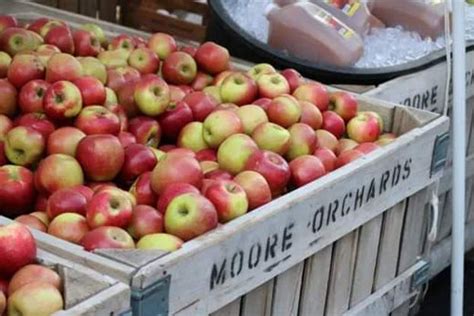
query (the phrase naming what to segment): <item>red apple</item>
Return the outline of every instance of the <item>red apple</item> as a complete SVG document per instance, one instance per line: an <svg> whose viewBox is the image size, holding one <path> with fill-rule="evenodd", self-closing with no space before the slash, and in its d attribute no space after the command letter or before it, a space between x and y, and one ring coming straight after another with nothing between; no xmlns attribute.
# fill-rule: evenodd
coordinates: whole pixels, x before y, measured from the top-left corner
<svg viewBox="0 0 474 316"><path fill-rule="evenodd" d="M129 65L139 71L142 75L147 74L153 73L153 74L157 73L160 67L160 61L157 55L150 49L146 47L142 47L140 48L136 48L130 55L128 61Z"/></svg>
<svg viewBox="0 0 474 316"><path fill-rule="evenodd" d="M322 162L324 166L326 171L329 172L333 171L336 167L336 163L337 157L334 152L327 148L317 148L313 154L314 156L318 157L321 162Z"/></svg>
<svg viewBox="0 0 474 316"><path fill-rule="evenodd" d="M47 208L47 204L48 196L44 194L39 194L36 199L34 206L34 209L36 212L40 212L46 214ZM44 223L46 224L50 223L48 222L49 223ZM32 213L31 213L32 215L34 214ZM47 215L46 216L48 219Z"/></svg>
<svg viewBox="0 0 474 316"><path fill-rule="evenodd" d="M79 114L82 108L82 99L80 90L72 83L68 81L57 81L50 86L46 91L43 105L44 111L50 118L58 120L63 120L75 117Z"/></svg>
<svg viewBox="0 0 474 316"><path fill-rule="evenodd" d="M140 77L140 72L134 68L126 66L127 67L122 67L107 69L107 82L106 86L113 90L113 91L118 92L121 87L131 82L139 81Z"/></svg>
<svg viewBox="0 0 474 316"><path fill-rule="evenodd" d="M124 109L125 113L128 118L132 118L140 115L140 111L135 101L134 95L137 82L130 82L127 84L122 86L119 90L117 94L119 103L122 107Z"/></svg>
<svg viewBox="0 0 474 316"><path fill-rule="evenodd" d="M44 112L43 107L43 100L47 89L49 88L50 84L43 80L37 79L39 80L33 80L29 82L22 87L20 91L18 100L18 104L20 108L23 113Z"/></svg>
<svg viewBox="0 0 474 316"><path fill-rule="evenodd" d="M42 193L50 194L60 189L72 187L83 184L84 180L83 172L79 164L76 159L70 156L62 154L54 154L47 157L41 161L35 173L35 185L38 191Z"/></svg>
<svg viewBox="0 0 474 316"><path fill-rule="evenodd" d="M343 152L347 150L353 149L358 146L358 143L350 139L346 138L342 138L338 140L338 145L336 146L335 153L338 156Z"/></svg>
<svg viewBox="0 0 474 316"><path fill-rule="evenodd" d="M271 201L272 197L270 187L268 183L264 177L260 174L254 171L243 171L235 176L233 180L241 186L245 192L248 200L249 211L261 206Z"/></svg>
<svg viewBox="0 0 474 316"><path fill-rule="evenodd" d="M55 154L65 154L70 156L75 157L77 147L79 143L86 135L85 133L78 129L73 127L63 127L58 129L51 133L48 139L47 146L47 151L48 155Z"/></svg>
<svg viewBox="0 0 474 316"><path fill-rule="evenodd" d="M5 152L5 145L3 141L0 141L0 166L2 166L8 163L8 161Z"/></svg>
<svg viewBox="0 0 474 316"><path fill-rule="evenodd" d="M94 57L98 55L101 50L101 46L100 42L95 35L90 32L83 30L76 30L73 35L74 46L75 48L75 56L92 56Z"/></svg>
<svg viewBox="0 0 474 316"><path fill-rule="evenodd" d="M33 263L36 259L36 242L28 228L24 225L19 223L12 223L4 226L0 226L0 275L3 277L8 278L12 276L25 265Z"/></svg>
<svg viewBox="0 0 474 316"><path fill-rule="evenodd" d="M327 148L334 152L335 152L336 149L338 144L338 139L331 133L326 130L320 129L316 131L316 136L318 140L319 147L323 148Z"/></svg>
<svg viewBox="0 0 474 316"><path fill-rule="evenodd" d="M194 58L195 54L197 51L197 47L191 46L183 46L179 48L179 50L185 52L189 54Z"/></svg>
<svg viewBox="0 0 474 316"><path fill-rule="evenodd" d="M289 164L291 172L291 183L297 187L300 187L317 179L325 175L326 171L324 166L322 162L316 156L308 155L304 155L298 157L293 160Z"/></svg>
<svg viewBox="0 0 474 316"><path fill-rule="evenodd" d="M332 111L325 111L323 114L323 124L322 128L325 130L329 131L331 133L339 139L344 135L346 129L344 120L336 113Z"/></svg>
<svg viewBox="0 0 474 316"><path fill-rule="evenodd" d="M84 106L93 105L103 105L106 99L106 93L104 85L97 78L89 76L85 76L77 79L73 82L80 90Z"/></svg>
<svg viewBox="0 0 474 316"><path fill-rule="evenodd" d="M39 34L40 34L40 31L43 26L51 20L48 18L37 18L39 19L35 19L31 24L29 24L27 29L35 32Z"/></svg>
<svg viewBox="0 0 474 316"><path fill-rule="evenodd" d="M0 78L6 78L7 76L9 66L11 65L12 59L6 52L0 51Z"/></svg>
<svg viewBox="0 0 474 316"><path fill-rule="evenodd" d="M153 191L151 187L151 176L152 172L145 172L137 178L133 184L130 189L130 193L135 197L137 204L142 204L146 205L155 206L156 205L157 197Z"/></svg>
<svg viewBox="0 0 474 316"><path fill-rule="evenodd" d="M205 176L206 179L219 180L232 180L233 177L232 174L224 170L218 169L214 170L213 170L206 173Z"/></svg>
<svg viewBox="0 0 474 316"><path fill-rule="evenodd" d="M216 108L217 104L216 100L212 97L208 95L201 91L198 91L187 94L183 100L190 108L193 114L194 121L200 121L200 122L204 121L207 116Z"/></svg>
<svg viewBox="0 0 474 316"><path fill-rule="evenodd" d="M15 122L17 126L28 126L36 130L42 134L43 138L47 141L51 133L55 130L55 126L51 121L47 119L46 115L42 113L29 113L21 116Z"/></svg>
<svg viewBox="0 0 474 316"><path fill-rule="evenodd" d="M122 131L118 135L119 140L122 145L123 148L125 148L130 145L132 144L136 144L136 137L132 134L131 133Z"/></svg>
<svg viewBox="0 0 474 316"><path fill-rule="evenodd" d="M149 116L155 116L160 114L164 112L170 101L170 95L169 88L166 82L157 76L153 75L146 75L136 83L135 88L134 95L134 99L138 108L139 108L141 112Z"/></svg>
<svg viewBox="0 0 474 316"><path fill-rule="evenodd" d="M5 137L8 132L8 131L12 129L14 125L10 118L9 119L6 115L0 114L0 141L4 141Z"/></svg>
<svg viewBox="0 0 474 316"><path fill-rule="evenodd" d="M219 87L220 87L225 79L230 75L234 73L234 71L230 70L225 70L215 75L213 82L213 85Z"/></svg>
<svg viewBox="0 0 474 316"><path fill-rule="evenodd" d="M54 54L62 52L55 46L47 44L44 44L39 46L36 50L34 54L35 55L39 58L44 67L47 67L47 65L50 59Z"/></svg>
<svg viewBox="0 0 474 316"><path fill-rule="evenodd" d="M306 101L299 101L299 103L301 107L301 112L300 123L304 123L307 124L315 130L319 129L322 127L323 123L323 117L318 107L311 103Z"/></svg>
<svg viewBox="0 0 474 316"><path fill-rule="evenodd" d="M0 167L0 208L2 211L2 215L13 217L25 213L32 208L35 198L35 192L33 174L30 170L20 166L10 165L5 165Z"/></svg>
<svg viewBox="0 0 474 316"><path fill-rule="evenodd" d="M197 74L197 66L192 56L184 52L176 51L167 56L163 63L161 71L164 79L169 83L178 85L183 84L189 84L193 81Z"/></svg>
<svg viewBox="0 0 474 316"><path fill-rule="evenodd" d="M138 205L133 208L133 213L132 218L128 227L128 231L133 238L139 239L146 235L163 232L163 215L154 208L150 206L146 205Z"/></svg>
<svg viewBox="0 0 474 316"><path fill-rule="evenodd" d="M148 171L152 171L157 163L156 157L152 150L148 147L144 145L140 144L130 144L125 150L125 156L124 163L121 170L121 179L127 182L135 180L141 174Z"/></svg>
<svg viewBox="0 0 474 316"><path fill-rule="evenodd" d="M347 122L357 115L358 109L358 102L354 95L347 92L341 91L337 91L330 94L330 98L329 109L335 112L344 119L345 122Z"/></svg>
<svg viewBox="0 0 474 316"><path fill-rule="evenodd" d="M256 151L248 160L245 169L259 172L267 181L270 187L273 197L277 196L284 192L290 178L290 169L288 163L279 155L270 151Z"/></svg>
<svg viewBox="0 0 474 316"><path fill-rule="evenodd" d="M165 227L165 231L185 241L192 239L204 233L217 227L218 221L217 211L211 202L200 194L192 193L187 193L175 197L169 204L166 210L164 221Z"/></svg>
<svg viewBox="0 0 474 316"><path fill-rule="evenodd" d="M99 134L97 135L89 135L82 139L78 144L76 156L84 171L84 172L89 179L95 181L109 181L115 178L118 174L123 166L125 153L118 138L112 135Z"/></svg>
<svg viewBox="0 0 474 316"><path fill-rule="evenodd" d="M367 154L371 152L380 148L381 148L378 144L374 143L366 142L367 143L362 143L357 145L354 149L355 149L363 153L363 154Z"/></svg>
<svg viewBox="0 0 474 316"><path fill-rule="evenodd" d="M86 214L87 222L90 228L92 229L103 226L114 226L124 228L128 226L132 218L133 207L132 203L124 191L118 190L108 190L96 193L88 204Z"/></svg>
<svg viewBox="0 0 474 316"><path fill-rule="evenodd" d="M30 32L22 28L15 27L11 27L2 31L0 34L0 48L11 56L15 56L17 54L26 52L30 52L34 51L37 47L38 43L35 39Z"/></svg>
<svg viewBox="0 0 474 316"><path fill-rule="evenodd" d="M292 93L301 85L305 84L307 82L306 81L299 72L294 69L289 68L282 71L281 72L281 73L286 79L289 85L290 89L290 93Z"/></svg>
<svg viewBox="0 0 474 316"><path fill-rule="evenodd" d="M48 267L43 266L38 264L30 264L21 268L12 278L9 283L8 294L9 296L13 295L16 291L32 282L41 282L49 284L53 286L59 290L62 288L62 284L61 277L55 271Z"/></svg>
<svg viewBox="0 0 474 316"><path fill-rule="evenodd" d="M1 32L8 28L12 27L16 27L18 24L18 23L15 17L10 15L0 15L0 32Z"/></svg>
<svg viewBox="0 0 474 316"><path fill-rule="evenodd" d="M14 57L10 66L7 74L9 82L19 89L30 81L37 79L43 79L45 74L45 69L40 59L36 56L32 54L22 54Z"/></svg>
<svg viewBox="0 0 474 316"><path fill-rule="evenodd" d="M298 102L295 98L290 95L284 95L279 96L273 99L268 108L267 113L268 117L270 121L279 125L283 127L287 128L296 123L300 120L301 114L301 108Z"/></svg>
<svg viewBox="0 0 474 316"><path fill-rule="evenodd" d="M354 140L360 143L369 142L375 142L379 137L382 131L378 119L370 114L370 112L365 112L358 115L351 119L347 125L347 132L349 137Z"/></svg>
<svg viewBox="0 0 474 316"><path fill-rule="evenodd" d="M85 216L75 213L63 213L53 219L48 228L48 234L52 235L61 239L74 243L79 244L82 239L89 230L89 229Z"/></svg>
<svg viewBox="0 0 474 316"><path fill-rule="evenodd" d="M45 149L45 140L41 133L32 127L24 126L17 126L10 130L5 137L5 154L9 161L16 165L29 166L39 161Z"/></svg>
<svg viewBox="0 0 474 316"><path fill-rule="evenodd" d="M199 71L198 71L194 79L191 84L191 87L196 91L201 91L212 84L213 80L212 76L206 73Z"/></svg>
<svg viewBox="0 0 474 316"><path fill-rule="evenodd" d="M228 180L223 180L219 181L216 181L207 188L205 195L212 203L215 206L218 216L220 222L226 222L243 215L248 211L248 202L246 193L242 187L234 181Z"/></svg>
<svg viewBox="0 0 474 316"><path fill-rule="evenodd" d="M186 102L182 101L176 103L170 102L165 112L158 117L158 121L162 131L164 137L171 141L175 141L179 134L182 128L187 124L193 121L193 114L190 108Z"/></svg>
<svg viewBox="0 0 474 316"><path fill-rule="evenodd" d="M82 76L82 66L80 62L71 55L62 53L57 53L59 54L55 54L49 59L46 70L46 81L51 83L62 80L73 81L77 79Z"/></svg>
<svg viewBox="0 0 474 316"><path fill-rule="evenodd" d="M3 100L0 103L0 114L11 116L16 113L17 103L17 91L11 83L5 79L0 79L0 100Z"/></svg>
<svg viewBox="0 0 474 316"><path fill-rule="evenodd" d="M167 34L163 33L154 33L148 41L148 46L152 51L156 53L161 60L163 60L167 57L173 52L177 50L177 46L175 41L173 37Z"/></svg>
<svg viewBox="0 0 474 316"><path fill-rule="evenodd" d="M47 227L41 220L34 216L30 215L22 215L16 218L15 217L15 221L23 224L29 227L30 228L35 229L42 232L47 232Z"/></svg>
<svg viewBox="0 0 474 316"><path fill-rule="evenodd" d="M125 34L120 34L113 38L110 42L108 46L108 50L112 50L123 49L129 51L133 51L135 48L135 43L134 39L130 36Z"/></svg>
<svg viewBox="0 0 474 316"><path fill-rule="evenodd" d="M173 85L169 85L170 93L170 104L177 103L183 100L184 98L187 94L185 91L178 86Z"/></svg>
<svg viewBox="0 0 474 316"><path fill-rule="evenodd" d="M220 87L220 95L223 103L233 103L239 105L249 104L256 99L258 92L258 88L256 82L252 78L247 75L243 73L236 72L236 73L231 74L225 78Z"/></svg>
<svg viewBox="0 0 474 316"><path fill-rule="evenodd" d="M48 198L47 207L47 214L50 219L53 219L57 216L64 213L74 213L86 216L86 207L89 201L87 197L83 194L77 190L72 187L57 190Z"/></svg>
<svg viewBox="0 0 474 316"><path fill-rule="evenodd" d="M107 39L102 28L95 24L91 23L81 24L81 29L85 30L93 34L99 41L101 45L101 46L105 48L107 43Z"/></svg>
<svg viewBox="0 0 474 316"><path fill-rule="evenodd" d="M269 73L265 74L262 74L258 77L257 82L259 94L260 97L271 98L271 99L283 94L290 94L290 89L289 84L284 76L278 73Z"/></svg>
<svg viewBox="0 0 474 316"><path fill-rule="evenodd" d="M256 81L264 74L270 74L277 73L275 68L270 64L266 63L261 63L255 65L248 70L247 73L250 77Z"/></svg>
<svg viewBox="0 0 474 316"><path fill-rule="evenodd" d="M349 150L345 151L339 155L336 161L336 168L339 168L363 156L364 155L361 151L354 149Z"/></svg>
<svg viewBox="0 0 474 316"><path fill-rule="evenodd" d="M203 137L207 144L212 148L216 148L226 139L232 135L243 132L243 126L241 121L239 117L235 112L223 110L211 112L204 121L203 126Z"/></svg>
<svg viewBox="0 0 474 316"><path fill-rule="evenodd" d="M300 101L306 101L310 102L314 104L319 108L321 112L327 111L329 104L329 95L328 91L326 87L319 83L315 82L311 82L300 85L293 93L293 96Z"/></svg>
<svg viewBox="0 0 474 316"><path fill-rule="evenodd" d="M66 26L59 26L53 28L48 32L44 38L44 42L47 44L53 45L59 48L61 52L69 54L73 54L75 50L74 40L70 29Z"/></svg>
<svg viewBox="0 0 474 316"><path fill-rule="evenodd" d="M206 42L199 46L196 52L194 57L200 69L204 70L204 71L213 75L217 74L229 69L230 65L230 57L229 53L227 49L213 42Z"/></svg>
<svg viewBox="0 0 474 316"><path fill-rule="evenodd" d="M106 104L104 105L105 107L119 118L120 126L120 132L128 130L128 118L125 110L124 107L119 104L115 103L117 104Z"/></svg>
<svg viewBox="0 0 474 316"><path fill-rule="evenodd" d="M90 231L85 234L81 241L81 245L88 251L92 251L98 249L132 249L135 247L134 242L131 236L124 230L118 227L107 226L103 226L97 228Z"/></svg>
<svg viewBox="0 0 474 316"><path fill-rule="evenodd" d="M102 106L95 105L83 108L75 120L75 126L86 134L88 135L99 134L108 134L117 135L120 130L120 120L116 115L106 108Z"/></svg>
<svg viewBox="0 0 474 316"><path fill-rule="evenodd" d="M311 155L318 146L317 139L316 135L314 131L309 125L302 123L296 123L288 129L290 135L289 142L289 147L285 156L289 162L290 161L300 156L307 155Z"/></svg>
<svg viewBox="0 0 474 316"><path fill-rule="evenodd" d="M395 134L391 133L386 133L381 135L380 135L378 139L375 143L380 146L384 146L389 144L395 140L397 138ZM0 133L0 140L1 138L1 131ZM1 127L1 122L0 125Z"/></svg>
<svg viewBox="0 0 474 316"><path fill-rule="evenodd" d="M136 138L137 143L146 145L152 147L157 147L160 142L161 136L161 129L159 123L155 120L151 118L144 116L140 116L133 119L129 122L129 132L133 134Z"/></svg>
<svg viewBox="0 0 474 316"><path fill-rule="evenodd" d="M213 149L204 149L197 152L196 153L196 159L199 161L217 161L217 154L215 150Z"/></svg>

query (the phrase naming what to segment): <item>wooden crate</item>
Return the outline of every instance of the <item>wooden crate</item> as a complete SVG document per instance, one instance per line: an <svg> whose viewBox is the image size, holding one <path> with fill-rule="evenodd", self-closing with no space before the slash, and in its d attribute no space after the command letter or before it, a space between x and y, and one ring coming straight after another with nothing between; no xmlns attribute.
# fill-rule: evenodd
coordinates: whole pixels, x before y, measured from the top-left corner
<svg viewBox="0 0 474 316"><path fill-rule="evenodd" d="M42 265L52 268L61 276L63 288L64 310L55 313L54 316L93 315L117 315L121 316L130 315L130 290L128 286L112 278L99 273L70 260L55 255L48 251L37 241L38 245L37 254L37 262ZM0 218L0 224L9 224L11 220L4 218Z"/></svg>
<svg viewBox="0 0 474 316"><path fill-rule="evenodd" d="M96 18L106 21L114 23L120 23L119 15L120 9L119 11L120 1L118 0L34 0L34 2L67 11L84 15L89 17Z"/></svg>

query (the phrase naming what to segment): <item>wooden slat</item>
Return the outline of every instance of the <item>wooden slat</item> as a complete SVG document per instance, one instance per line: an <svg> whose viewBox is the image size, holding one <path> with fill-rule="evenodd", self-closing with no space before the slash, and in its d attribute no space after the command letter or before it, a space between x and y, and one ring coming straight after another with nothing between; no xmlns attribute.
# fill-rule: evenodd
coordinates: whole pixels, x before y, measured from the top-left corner
<svg viewBox="0 0 474 316"><path fill-rule="evenodd" d="M353 232L348 234L335 243L333 251L331 272L327 299L327 303L325 315L339 315L348 310L350 299L356 255L358 236L358 231Z"/></svg>
<svg viewBox="0 0 474 316"><path fill-rule="evenodd" d="M441 240L445 238L451 234L452 220L452 193L451 191L447 193L445 198L443 211L438 233L438 240Z"/></svg>
<svg viewBox="0 0 474 316"><path fill-rule="evenodd" d="M301 316L323 315L325 310L327 291L328 293L328 285L331 269L331 262L333 245L329 245L309 258L306 262L305 267L299 312Z"/></svg>
<svg viewBox="0 0 474 316"><path fill-rule="evenodd" d="M272 316L271 312L272 308L273 293L274 283L273 279L267 282L255 289L245 295L242 299L241 312L241 316Z"/></svg>
<svg viewBox="0 0 474 316"><path fill-rule="evenodd" d="M214 313L210 314L212 316L239 316L240 314L240 310L241 300L240 298L236 300L235 300Z"/></svg>
<svg viewBox="0 0 474 316"><path fill-rule="evenodd" d="M83 14L84 15L95 18L97 17L98 5L98 0L81 0L80 2L79 9L79 13Z"/></svg>
<svg viewBox="0 0 474 316"><path fill-rule="evenodd" d="M272 306L272 315L279 315L296 316L298 312L302 279L304 267L304 261L294 266L285 272L276 277L274 283Z"/></svg>
<svg viewBox="0 0 474 316"><path fill-rule="evenodd" d="M357 246L357 255L351 294L350 307L354 306L369 296L372 292L375 274L375 271L380 240L383 215L380 215L370 221L359 229L359 238Z"/></svg>
<svg viewBox="0 0 474 316"><path fill-rule="evenodd" d="M62 10L70 11L71 12L78 13L79 9L79 0L58 0L58 8Z"/></svg>
<svg viewBox="0 0 474 316"><path fill-rule="evenodd" d="M98 0L99 2L99 18L102 20L110 22L117 23L117 7L119 3L119 0Z"/></svg>

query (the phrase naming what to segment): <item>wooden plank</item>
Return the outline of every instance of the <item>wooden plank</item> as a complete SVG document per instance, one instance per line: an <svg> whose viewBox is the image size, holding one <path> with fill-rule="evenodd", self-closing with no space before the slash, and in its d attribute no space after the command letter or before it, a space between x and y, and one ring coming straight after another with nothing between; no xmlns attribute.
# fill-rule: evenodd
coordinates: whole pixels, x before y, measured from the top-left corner
<svg viewBox="0 0 474 316"><path fill-rule="evenodd" d="M274 284L272 306L272 315L281 315L296 316L298 313L301 286L304 267L304 262L301 262L275 278Z"/></svg>
<svg viewBox="0 0 474 316"><path fill-rule="evenodd" d="M35 0L36 3L44 5L53 7L57 7L58 5L58 0Z"/></svg>
<svg viewBox="0 0 474 316"><path fill-rule="evenodd" d="M79 13L93 18L97 18L98 8L98 0L81 0L80 2L79 9Z"/></svg>
<svg viewBox="0 0 474 316"><path fill-rule="evenodd" d="M78 13L79 11L79 0L58 0L58 8L62 10L70 11L71 12Z"/></svg>
<svg viewBox="0 0 474 316"><path fill-rule="evenodd" d="M307 260L305 266L299 313L303 316L323 315L324 313L326 303L326 299L331 268L331 262L333 245L329 245L309 258Z"/></svg>
<svg viewBox="0 0 474 316"><path fill-rule="evenodd" d="M446 194L443 211L439 227L438 234L438 240L441 240L451 234L452 222L452 192L450 191Z"/></svg>
<svg viewBox="0 0 474 316"><path fill-rule="evenodd" d="M98 0L99 2L99 18L102 20L114 23L117 23L117 6L119 5L119 1L117 0Z"/></svg>
<svg viewBox="0 0 474 316"><path fill-rule="evenodd" d="M274 280L272 279L248 293L242 298L241 312L241 316L271 316L274 284Z"/></svg>
<svg viewBox="0 0 474 316"><path fill-rule="evenodd" d="M340 315L348 309L350 300L353 276L357 250L358 235L358 231L354 231L335 242L333 251L331 272L327 299L327 303L325 315Z"/></svg>
<svg viewBox="0 0 474 316"><path fill-rule="evenodd" d="M239 316L240 314L240 307L241 299L239 298L228 304L214 313L210 314L212 316Z"/></svg>
<svg viewBox="0 0 474 316"><path fill-rule="evenodd" d="M399 251L402 232L405 209L407 200L403 200L403 201L394 206L383 215L383 222L381 232L374 282L374 290L378 290L385 285L396 276L397 270Z"/></svg>
<svg viewBox="0 0 474 316"><path fill-rule="evenodd" d="M359 238L357 246L357 254L350 302L350 307L353 307L371 294L374 282L375 272L380 239L381 237L381 232L383 215L379 215L363 226L359 230Z"/></svg>

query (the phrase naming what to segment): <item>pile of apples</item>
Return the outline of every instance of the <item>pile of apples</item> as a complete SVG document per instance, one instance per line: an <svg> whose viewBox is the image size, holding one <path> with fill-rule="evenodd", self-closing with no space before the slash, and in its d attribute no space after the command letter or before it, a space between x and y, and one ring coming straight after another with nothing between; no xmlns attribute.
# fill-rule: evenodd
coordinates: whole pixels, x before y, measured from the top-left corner
<svg viewBox="0 0 474 316"><path fill-rule="evenodd" d="M25 315L50 315L62 309L64 305L62 293L62 281L57 272L50 268L36 263L36 256L37 250L35 241L27 226L19 223L14 223L4 226L0 226L0 315L10 316Z"/></svg>
<svg viewBox="0 0 474 316"><path fill-rule="evenodd" d="M0 213L44 232L83 246L87 250L102 248L128 248L176 250L185 242L263 205L293 189L305 185L395 139L394 134L383 134L383 121L377 113L359 111L356 97L346 92L330 92L321 83L305 81L293 68L278 72L269 64L256 65L246 72L232 70L227 49L209 41L197 47L178 47L172 36L162 33L153 34L148 40L121 34L107 41L102 28L89 23L74 31L63 21L42 18L20 28L12 16L0 16L0 109Z"/></svg>

